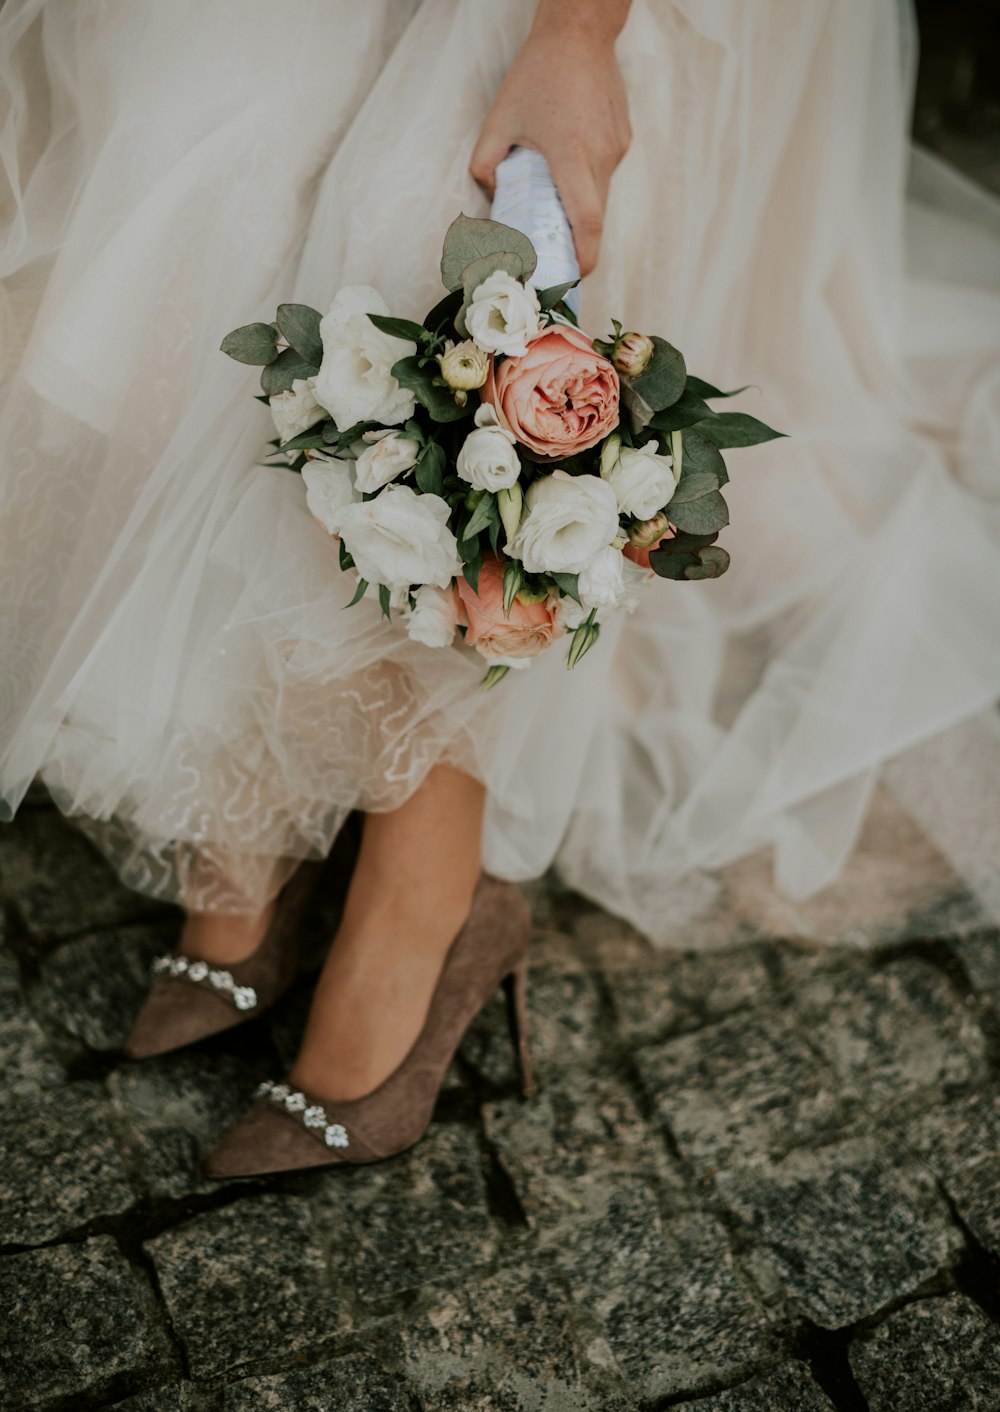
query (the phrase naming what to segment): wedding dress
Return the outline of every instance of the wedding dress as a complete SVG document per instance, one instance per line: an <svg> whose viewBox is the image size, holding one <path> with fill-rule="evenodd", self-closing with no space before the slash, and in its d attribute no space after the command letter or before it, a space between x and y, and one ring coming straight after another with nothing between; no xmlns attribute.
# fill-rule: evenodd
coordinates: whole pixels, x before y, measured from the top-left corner
<svg viewBox="0 0 1000 1412"><path fill-rule="evenodd" d="M350 809L384 810L402 803L438 759L466 767L489 785L486 866L508 879L536 877L554 860L569 883L660 940L695 879L768 845L784 891L806 897L838 876L882 769L929 828L966 810L964 775L1000 777L993 703L1000 691L1000 206L927 157L918 157L904 206L912 42L908 12L881 0L635 0L618 44L635 138L613 181L599 268L583 283L581 325L603 337L612 319L663 334L685 351L690 369L720 386L755 385L733 404L788 432L788 439L732 454L730 574L715 583L653 583L634 615L621 615L572 674L556 649L485 695L473 653L422 648L367 603L342 612L353 590L295 475L258 465L271 430L251 373L217 351L223 334L293 299L324 309L341 284L374 284L396 314L420 318L441 295L437 266L444 229L459 211L483 216L489 203L466 172L473 141L534 14L534 0L170 0L7 0L0 13L3 377L0 435L0 789L9 818L36 773L103 846L132 887L205 908L257 908L301 857L323 854ZM955 731L979 736L972 766Z"/></svg>

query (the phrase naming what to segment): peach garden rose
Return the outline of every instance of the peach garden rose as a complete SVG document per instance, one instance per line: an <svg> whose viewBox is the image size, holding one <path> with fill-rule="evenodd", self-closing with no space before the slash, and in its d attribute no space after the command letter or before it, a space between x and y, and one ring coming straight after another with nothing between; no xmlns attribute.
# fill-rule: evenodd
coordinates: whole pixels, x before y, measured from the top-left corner
<svg viewBox="0 0 1000 1412"><path fill-rule="evenodd" d="M552 610L546 601L524 604L515 599L507 615L503 608L503 564L492 555L483 559L478 581L478 593L462 576L457 579L455 587L459 602L459 621L467 626L465 641L492 663L519 667L528 665L528 661L549 645L556 633Z"/></svg>
<svg viewBox="0 0 1000 1412"><path fill-rule="evenodd" d="M619 376L612 363L595 349L589 337L571 325L551 324L528 341L526 354L493 363L482 395L494 408L502 425L509 429L519 443L542 456L554 458L568 457L593 446L619 424Z"/></svg>

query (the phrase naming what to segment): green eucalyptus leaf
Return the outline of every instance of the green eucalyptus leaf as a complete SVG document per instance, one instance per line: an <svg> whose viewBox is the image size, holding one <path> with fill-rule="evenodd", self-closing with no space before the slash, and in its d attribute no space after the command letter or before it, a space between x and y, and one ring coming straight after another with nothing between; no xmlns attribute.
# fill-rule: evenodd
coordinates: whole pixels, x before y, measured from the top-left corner
<svg viewBox="0 0 1000 1412"><path fill-rule="evenodd" d="M444 474L446 459L443 447L437 441L427 441L415 465L414 472L416 483L420 491L441 496L444 489Z"/></svg>
<svg viewBox="0 0 1000 1412"><path fill-rule="evenodd" d="M463 295L461 287L448 294L431 309L424 319L424 325L435 333L443 327L453 328L455 318L463 304Z"/></svg>
<svg viewBox="0 0 1000 1412"><path fill-rule="evenodd" d="M638 438L649 424L654 414L652 406L646 402L633 383L623 377L620 384L621 394L621 402L629 415L633 434Z"/></svg>
<svg viewBox="0 0 1000 1412"><path fill-rule="evenodd" d="M394 337L420 345L428 341L431 336L427 329L413 321L378 314L368 313L368 318L379 330Z"/></svg>
<svg viewBox="0 0 1000 1412"><path fill-rule="evenodd" d="M682 353L658 336L652 335L653 353L647 369L636 379L622 379L623 385L628 382L635 393L656 413L670 406L680 398L685 389L686 370Z"/></svg>
<svg viewBox="0 0 1000 1412"><path fill-rule="evenodd" d="M263 369L261 377L261 386L264 393L271 396L291 389L294 381L315 376L319 370L318 366L302 358L300 354L292 348L286 348L275 360Z"/></svg>
<svg viewBox="0 0 1000 1412"><path fill-rule="evenodd" d="M684 454L680 479L690 472L703 472L712 474L715 478L717 489L726 484L729 479L725 463L721 452L715 444L700 434L696 428L685 430L683 437Z"/></svg>
<svg viewBox="0 0 1000 1412"><path fill-rule="evenodd" d="M391 618L391 593L390 588L386 585L380 584L378 589L379 601L382 614L386 619Z"/></svg>
<svg viewBox="0 0 1000 1412"><path fill-rule="evenodd" d="M523 278L524 262L521 254L515 251L501 250L474 259L462 270L462 286L466 308L475 290L491 275L500 269L519 281Z"/></svg>
<svg viewBox="0 0 1000 1412"><path fill-rule="evenodd" d="M656 430L666 432L682 429L693 425L702 419L711 415L711 409L701 397L685 388L680 397L668 407L654 414L649 423L650 427Z"/></svg>
<svg viewBox="0 0 1000 1412"><path fill-rule="evenodd" d="M726 448L746 447L786 436L748 414L737 412L710 414L706 419L698 422L695 427L696 431L719 447Z"/></svg>
<svg viewBox="0 0 1000 1412"><path fill-rule="evenodd" d="M689 478L685 476L666 509L670 521L680 529L693 534L710 534L722 529L729 523L728 509L722 495L715 487L714 477L706 473L695 472ZM680 499L686 481L693 483L687 497ZM695 495L692 488L695 483L700 493Z"/></svg>
<svg viewBox="0 0 1000 1412"><path fill-rule="evenodd" d="M464 530L464 538L469 540L478 535L495 520L499 523L500 517L495 495L485 491L475 508Z"/></svg>
<svg viewBox="0 0 1000 1412"><path fill-rule="evenodd" d="M368 587L368 581L362 578L358 582L356 590L354 595L350 601L345 607L349 608L356 605L363 598Z"/></svg>
<svg viewBox="0 0 1000 1412"><path fill-rule="evenodd" d="M486 219L472 219L461 213L450 225L446 234L441 262L441 277L446 288L453 291L463 287L463 271L474 261L482 257L504 252L516 253L521 259L523 269L522 278L528 279L536 266L536 255L530 240L523 233L501 223Z"/></svg>
<svg viewBox="0 0 1000 1412"><path fill-rule="evenodd" d="M279 306L277 312L277 327L290 346L298 352L303 359L318 365L322 361L323 347L320 332L321 316L317 311L306 305L288 303Z"/></svg>
<svg viewBox="0 0 1000 1412"><path fill-rule="evenodd" d="M660 546L650 552L650 566L658 576L677 581L718 577L728 569L730 560L727 551L713 545L718 534L698 536L681 532L673 539L662 541Z"/></svg>
<svg viewBox="0 0 1000 1412"><path fill-rule="evenodd" d="M299 450L320 448L325 445L324 439L319 427L314 427L295 436L280 446L281 451Z"/></svg>
<svg viewBox="0 0 1000 1412"><path fill-rule="evenodd" d="M579 575L566 573L549 573L548 575L564 595L568 596L582 606L579 594Z"/></svg>
<svg viewBox="0 0 1000 1412"><path fill-rule="evenodd" d="M272 363L278 357L277 338L273 325L258 322L243 326L227 334L220 346L222 351L235 360L245 364L261 366Z"/></svg>
<svg viewBox="0 0 1000 1412"><path fill-rule="evenodd" d="M339 565L342 571L354 567L355 562L352 555L349 552L342 538L338 538L339 558Z"/></svg>
<svg viewBox="0 0 1000 1412"><path fill-rule="evenodd" d="M547 287L537 292L540 307L544 312L553 309L564 299L565 295L580 284L580 278Z"/></svg>

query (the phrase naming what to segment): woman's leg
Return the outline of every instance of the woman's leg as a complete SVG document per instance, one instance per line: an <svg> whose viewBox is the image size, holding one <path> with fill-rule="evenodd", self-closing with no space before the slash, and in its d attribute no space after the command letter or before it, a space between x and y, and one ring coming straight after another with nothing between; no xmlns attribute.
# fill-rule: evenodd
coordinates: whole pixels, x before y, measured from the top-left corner
<svg viewBox="0 0 1000 1412"><path fill-rule="evenodd" d="M452 767L436 766L412 797L396 811L369 815L340 928L319 980L300 1053L289 1079L294 1084L329 1099L360 1097L377 1086L403 1058L421 1030L446 951L468 915L481 866L481 836L485 791L480 783Z"/></svg>

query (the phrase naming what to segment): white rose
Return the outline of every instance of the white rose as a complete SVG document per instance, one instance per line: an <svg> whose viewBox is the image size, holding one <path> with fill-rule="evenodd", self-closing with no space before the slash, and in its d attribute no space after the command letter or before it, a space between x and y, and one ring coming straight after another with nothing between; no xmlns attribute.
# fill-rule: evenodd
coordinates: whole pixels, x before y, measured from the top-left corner
<svg viewBox="0 0 1000 1412"><path fill-rule="evenodd" d="M486 351L514 357L522 355L527 351L527 342L538 331L540 307L534 287L524 285L504 270L497 270L476 288L465 314L466 327L477 345Z"/></svg>
<svg viewBox="0 0 1000 1412"><path fill-rule="evenodd" d="M669 502L676 488L672 470L672 457L658 454L656 440L650 440L641 448L622 447L620 436L614 434L607 439L601 453L601 476L613 487L620 511L644 521L650 519Z"/></svg>
<svg viewBox="0 0 1000 1412"><path fill-rule="evenodd" d="M508 556L520 559L526 571L578 573L586 569L596 556L611 543L618 532L618 506L613 489L597 476L587 474L576 476L557 470L534 482L526 492L527 511L513 540L507 547Z"/></svg>
<svg viewBox="0 0 1000 1412"><path fill-rule="evenodd" d="M291 389L269 397L269 404L278 436L283 443L297 436L328 416L326 409L319 404L314 395L314 379L294 379Z"/></svg>
<svg viewBox="0 0 1000 1412"><path fill-rule="evenodd" d="M516 485L520 472L520 462L515 449L513 435L498 426L494 409L484 402L477 410L475 420L477 429L467 435L456 461L457 474L477 489L494 493Z"/></svg>
<svg viewBox="0 0 1000 1412"><path fill-rule="evenodd" d="M338 292L327 315L321 320L320 330L324 351L319 373L314 380L315 398L332 416L340 429L344 430L363 421L374 421L393 425L402 423L414 414L415 402L412 392L401 388L391 372L393 363L416 352L416 343L382 333L370 321L367 313L388 314L388 309L378 290L365 286L348 286Z"/></svg>
<svg viewBox="0 0 1000 1412"><path fill-rule="evenodd" d="M429 583L444 588L463 569L455 537L448 527L449 507L442 498L431 494L419 494L407 485L389 485L373 499L348 505L338 516L339 531L362 577L369 582L387 585L390 589Z"/></svg>
<svg viewBox="0 0 1000 1412"><path fill-rule="evenodd" d="M366 442L355 463L355 472L358 489L365 494L373 493L412 468L418 459L420 448L416 440L391 430L369 433L371 440Z"/></svg>
<svg viewBox="0 0 1000 1412"><path fill-rule="evenodd" d="M579 595L586 608L602 608L614 606L621 600L625 592L623 565L626 561L620 549L609 546L599 552L587 567L579 573L578 587Z"/></svg>
<svg viewBox="0 0 1000 1412"><path fill-rule="evenodd" d="M414 608L407 610L407 630L410 638L427 646L437 648L449 646L453 640L457 625L457 617L454 591L450 588L444 589L428 584L416 589Z"/></svg>
<svg viewBox="0 0 1000 1412"><path fill-rule="evenodd" d="M307 506L312 514L331 535L339 532L339 519L341 512L358 498L354 483L353 464L336 458L315 458L311 457L302 469L302 478L306 488Z"/></svg>

